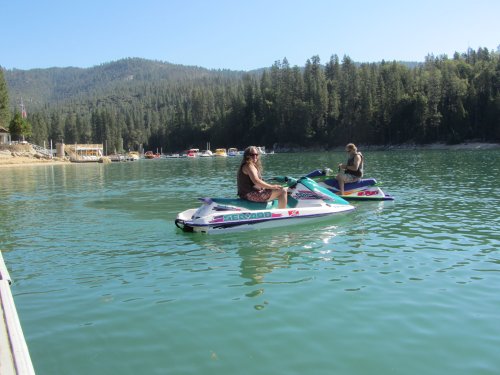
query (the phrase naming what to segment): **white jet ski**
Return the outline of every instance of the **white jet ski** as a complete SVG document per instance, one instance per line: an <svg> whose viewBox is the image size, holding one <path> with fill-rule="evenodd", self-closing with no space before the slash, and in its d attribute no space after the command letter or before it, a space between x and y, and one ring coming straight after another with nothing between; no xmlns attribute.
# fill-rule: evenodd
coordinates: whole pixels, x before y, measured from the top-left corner
<svg viewBox="0 0 500 375"><path fill-rule="evenodd" d="M277 200L269 202L258 203L236 198L199 198L203 203L201 207L189 209L178 214L174 224L185 232L221 233L279 227L328 218L334 215L353 211L354 207L344 200L307 177L303 177L297 180L289 177L276 177L275 180L289 187L287 208L279 209Z"/></svg>

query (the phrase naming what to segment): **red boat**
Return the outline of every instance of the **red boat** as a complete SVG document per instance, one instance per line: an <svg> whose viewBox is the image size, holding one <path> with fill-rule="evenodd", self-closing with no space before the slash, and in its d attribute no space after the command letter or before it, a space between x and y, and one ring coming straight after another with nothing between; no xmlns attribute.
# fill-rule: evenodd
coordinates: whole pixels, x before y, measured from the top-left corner
<svg viewBox="0 0 500 375"><path fill-rule="evenodd" d="M144 154L145 158L150 159L160 158L160 154L158 153L153 153L152 151L148 151Z"/></svg>

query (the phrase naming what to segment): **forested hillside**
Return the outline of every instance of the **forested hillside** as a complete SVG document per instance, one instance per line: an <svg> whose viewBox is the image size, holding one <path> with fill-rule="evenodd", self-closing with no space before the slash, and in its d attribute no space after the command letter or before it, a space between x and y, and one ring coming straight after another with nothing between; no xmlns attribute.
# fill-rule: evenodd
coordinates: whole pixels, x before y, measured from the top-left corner
<svg viewBox="0 0 500 375"><path fill-rule="evenodd" d="M443 142L454 143L472 139L494 142L500 141L500 54L481 49L454 54L453 58L428 56L424 63L415 66L394 62L355 64L347 55L340 61L335 55L324 65L316 55L307 61L304 67L290 67L286 59L277 62L270 68L254 72L214 71L196 67L188 67L139 59L127 59L87 69L58 68L23 71L18 70L4 71L13 108L22 96L33 131L31 141L40 144L51 139L55 142L107 143L109 150L137 149L141 143L147 149L180 150L189 147L203 148L206 142L211 142L212 147L244 147L250 144L274 144L310 147L332 147L351 141L361 144L386 144Z"/></svg>
<svg viewBox="0 0 500 375"><path fill-rule="evenodd" d="M8 83L12 107L18 105L21 97L35 110L47 105L51 106L71 99L92 96L104 96L121 87L130 87L142 85L153 82L157 83L193 80L199 80L214 75L220 75L230 78L241 78L243 73L226 70L222 71L215 71L197 67L191 67L137 58L130 58L89 68L58 68L23 70L16 69L5 71L5 76Z"/></svg>

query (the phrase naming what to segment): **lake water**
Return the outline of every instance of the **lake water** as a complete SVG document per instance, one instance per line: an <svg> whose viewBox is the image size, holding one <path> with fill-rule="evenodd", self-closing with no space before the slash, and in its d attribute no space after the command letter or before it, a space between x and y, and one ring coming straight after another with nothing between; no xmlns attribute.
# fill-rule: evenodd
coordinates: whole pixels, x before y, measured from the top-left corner
<svg viewBox="0 0 500 375"><path fill-rule="evenodd" d="M500 150L483 151L412 151L366 152L366 175L383 182L382 189L396 197L395 202L358 202L354 212L316 224L241 234L211 236L180 232L172 222L179 211L198 206L198 196L235 196L235 175L240 159L146 160L131 163L19 167L0 169L0 246L13 281L12 290L36 374L370 374L460 375L500 373L500 180ZM265 176L284 175L298 177L316 168L331 167L344 160L343 153L272 154L264 157Z"/></svg>

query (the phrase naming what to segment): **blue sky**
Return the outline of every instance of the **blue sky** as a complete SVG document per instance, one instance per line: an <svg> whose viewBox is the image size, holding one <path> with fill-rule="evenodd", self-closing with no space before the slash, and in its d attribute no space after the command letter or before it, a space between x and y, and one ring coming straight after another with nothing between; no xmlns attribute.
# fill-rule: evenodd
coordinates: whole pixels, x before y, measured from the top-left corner
<svg viewBox="0 0 500 375"><path fill-rule="evenodd" d="M299 1L291 0L205 0L143 0L139 1L119 0L19 0L0 0L2 19L0 23L0 66L9 69L25 69L55 67L88 67L128 57L138 57L185 65L194 65L212 69L248 70L270 66L276 61L286 57L291 65L303 66L309 58L317 54L324 64L335 53L341 58L346 55L359 62L374 62L383 60L423 61L427 54L452 56L455 51L464 52L469 48L484 47L494 51L500 43L500 0L420 0L416 1L320 0Z"/></svg>

